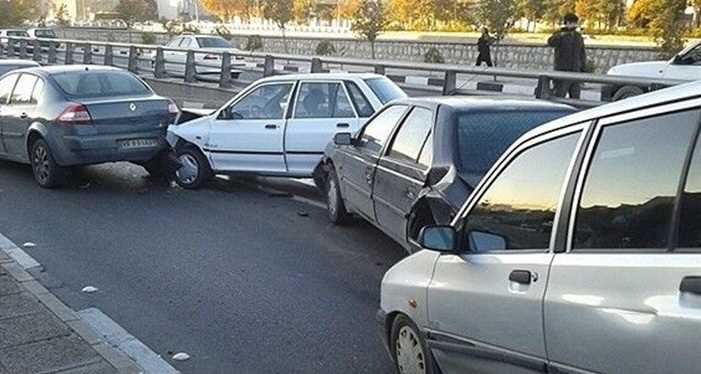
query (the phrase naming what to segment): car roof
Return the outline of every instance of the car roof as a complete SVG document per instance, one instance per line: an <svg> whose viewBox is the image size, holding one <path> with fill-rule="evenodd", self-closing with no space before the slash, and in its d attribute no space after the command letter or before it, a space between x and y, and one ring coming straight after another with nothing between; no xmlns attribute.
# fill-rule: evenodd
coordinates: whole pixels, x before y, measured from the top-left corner
<svg viewBox="0 0 701 374"><path fill-rule="evenodd" d="M551 111L555 110L570 111L574 111L573 107L566 105L542 100L504 96L436 96L434 97L415 97L399 99L392 102L394 104L420 105L432 107L439 106L447 107L457 111L472 111L476 112L483 111L531 111L544 110Z"/></svg>
<svg viewBox="0 0 701 374"><path fill-rule="evenodd" d="M219 38L224 39L224 38L218 35L204 34L181 34L177 37L189 36L187 37L195 37L197 38L202 37L215 38Z"/></svg>
<svg viewBox="0 0 701 374"><path fill-rule="evenodd" d="M1 59L0 62L0 66L12 66L33 67L38 67L41 65L37 62L29 60L15 59Z"/></svg>
<svg viewBox="0 0 701 374"><path fill-rule="evenodd" d="M122 71L124 70L115 67L96 65L55 65L51 66L40 66L30 67L12 71L13 73L20 72L31 72L43 75L49 75L62 73L67 72L79 71L83 70L96 71Z"/></svg>
<svg viewBox="0 0 701 374"><path fill-rule="evenodd" d="M522 139L529 138L585 122L615 115L622 114L664 104L701 97L701 81L693 82L660 90L612 103L579 112L557 119L530 131L523 135ZM520 143L520 140L515 143Z"/></svg>
<svg viewBox="0 0 701 374"><path fill-rule="evenodd" d="M258 82L280 81L285 80L333 80L356 79L364 79L381 78L384 76L371 73L305 73L303 74L289 74L272 76L260 79Z"/></svg>

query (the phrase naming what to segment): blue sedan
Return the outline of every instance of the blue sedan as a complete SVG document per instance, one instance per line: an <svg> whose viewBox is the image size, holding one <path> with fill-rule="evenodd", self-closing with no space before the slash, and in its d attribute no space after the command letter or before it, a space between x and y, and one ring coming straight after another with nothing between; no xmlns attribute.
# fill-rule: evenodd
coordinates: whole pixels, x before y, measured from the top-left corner
<svg viewBox="0 0 701 374"><path fill-rule="evenodd" d="M176 120L179 113L178 107L172 100L156 95L148 85L132 73L112 67L71 66L37 67L12 71L0 78L0 158L30 164L33 169L35 179L40 186L48 188L57 186L66 181L68 167L119 161L129 161L142 165L152 174L163 173L163 156L168 148L165 138L166 128Z"/></svg>

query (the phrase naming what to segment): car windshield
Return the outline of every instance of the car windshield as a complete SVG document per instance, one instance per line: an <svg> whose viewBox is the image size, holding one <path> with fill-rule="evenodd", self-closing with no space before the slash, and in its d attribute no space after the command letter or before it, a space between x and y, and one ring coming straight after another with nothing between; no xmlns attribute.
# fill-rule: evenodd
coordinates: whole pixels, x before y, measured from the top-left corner
<svg viewBox="0 0 701 374"><path fill-rule="evenodd" d="M232 46L229 42L222 38L210 37L196 37L198 43L201 48L232 48Z"/></svg>
<svg viewBox="0 0 701 374"><path fill-rule="evenodd" d="M458 157L458 166L460 175L470 186L475 187L486 173L508 147L522 135L535 127L571 113L570 111L535 111L519 110L517 111L504 111L469 113L460 114L457 121Z"/></svg>
<svg viewBox="0 0 701 374"><path fill-rule="evenodd" d="M35 32L36 37L45 38L55 38L57 37L54 31L50 29L36 29Z"/></svg>
<svg viewBox="0 0 701 374"><path fill-rule="evenodd" d="M381 103L385 104L393 100L403 98L407 96L405 92L393 82L387 78L382 77L380 78L373 78L364 80L366 83L381 102Z"/></svg>
<svg viewBox="0 0 701 374"><path fill-rule="evenodd" d="M110 97L115 96L141 96L150 95L151 91L139 80L130 73L119 71L90 71L82 70L53 74L52 76L60 88L69 96L76 98Z"/></svg>

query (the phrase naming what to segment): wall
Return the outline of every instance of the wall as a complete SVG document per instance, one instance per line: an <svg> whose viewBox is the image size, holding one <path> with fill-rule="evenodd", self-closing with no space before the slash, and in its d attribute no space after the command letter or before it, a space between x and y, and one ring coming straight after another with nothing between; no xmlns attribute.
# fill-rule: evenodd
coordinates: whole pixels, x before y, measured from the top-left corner
<svg viewBox="0 0 701 374"><path fill-rule="evenodd" d="M379 41L376 45L376 58L381 59L408 61L423 61L423 56L430 48L435 47L440 51L446 62L472 65L476 61L477 51L474 43L467 44L393 40L391 41ZM497 52L493 49L493 54L499 62L500 67L521 70L549 70L552 66L553 50L545 45L529 44L503 44ZM645 47L613 46L589 46L587 50L589 58L599 72L605 72L611 67L619 64L657 59L655 48ZM129 42L128 33L124 30L67 28L58 31L59 36L70 39L93 40L121 42ZM357 58L370 58L370 44L356 39L343 38L331 40L340 55ZM320 41L330 39L322 38L287 38L287 53L302 55L312 55ZM280 53L285 50L282 38L278 37L263 36L264 52ZM235 36L232 41L235 47L242 48L246 43L246 36ZM156 34L158 43L164 44L171 38L165 34ZM136 43L141 43L141 33L133 32L132 40Z"/></svg>

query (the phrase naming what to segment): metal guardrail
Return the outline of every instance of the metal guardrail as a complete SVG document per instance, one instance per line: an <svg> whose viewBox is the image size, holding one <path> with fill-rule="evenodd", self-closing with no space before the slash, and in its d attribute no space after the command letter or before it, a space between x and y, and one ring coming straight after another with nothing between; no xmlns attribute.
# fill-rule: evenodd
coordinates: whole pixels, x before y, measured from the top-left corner
<svg viewBox="0 0 701 374"><path fill-rule="evenodd" d="M239 78L239 73L246 72L256 73L264 77L295 71L294 66L288 69L288 64L298 64L295 69L299 71L300 64L310 72L315 73L332 71L334 67L347 68L391 76L390 71L397 71L405 75L409 72L418 72L434 78L426 85L418 85L403 81L399 86L447 95L460 94L496 93L492 91L466 90L460 86L458 76L468 76L468 80L473 80L477 77L523 79L538 82L532 96L582 107L600 105L600 101L574 99L555 97L552 87L555 81L569 81L590 84L617 86L637 86L649 91L681 84L687 81L652 78L613 76L553 71L520 71L497 68L467 67L463 65L407 62L331 57L318 57L250 52L232 52L201 49L187 49L150 45L86 41L82 40L9 37L1 43L0 56L17 57L48 64L91 64L96 63L96 57L105 65L122 67L136 73L147 73L158 79L177 77L188 83L204 82L215 83L222 88L231 88L237 83L251 83ZM185 55L185 61L175 61L165 56L169 51ZM209 74L197 74L197 68L205 68L216 71L217 79L212 79ZM209 63L196 57L206 55L215 63ZM182 67L179 72L167 69L168 65ZM287 64L283 69L276 69L276 62ZM127 60L122 64L116 60ZM76 55L82 56L77 61Z"/></svg>

